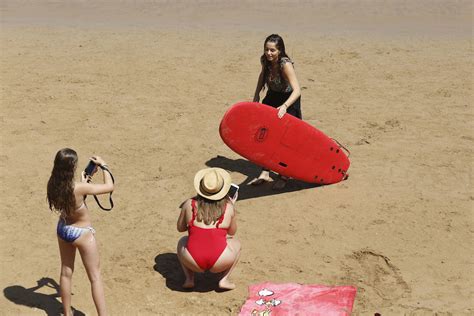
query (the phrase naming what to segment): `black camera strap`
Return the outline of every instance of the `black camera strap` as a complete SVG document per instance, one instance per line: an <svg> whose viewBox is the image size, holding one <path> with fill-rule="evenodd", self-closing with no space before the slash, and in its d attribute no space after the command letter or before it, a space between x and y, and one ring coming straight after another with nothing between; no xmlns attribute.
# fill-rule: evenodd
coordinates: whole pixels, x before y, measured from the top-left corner
<svg viewBox="0 0 474 316"><path fill-rule="evenodd" d="M96 195L93 195L96 202L101 209L105 211L110 211L113 209L114 205L112 198L112 191L109 196L110 208L104 208L100 203ZM100 168L104 171L108 172L110 175L112 179L112 182L115 183L114 178L112 174L108 168L99 165Z"/></svg>

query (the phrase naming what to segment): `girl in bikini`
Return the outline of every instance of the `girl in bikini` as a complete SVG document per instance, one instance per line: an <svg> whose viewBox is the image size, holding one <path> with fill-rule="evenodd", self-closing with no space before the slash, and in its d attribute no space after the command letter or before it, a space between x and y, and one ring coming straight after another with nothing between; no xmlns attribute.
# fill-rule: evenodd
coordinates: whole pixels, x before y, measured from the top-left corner
<svg viewBox="0 0 474 316"><path fill-rule="evenodd" d="M220 168L210 168L199 171L195 176L194 183L197 194L195 198L189 199L182 204L180 213L177 223L178 232L188 231L188 236L181 238L177 247L177 254L186 278L183 287L188 288L194 287L194 273L207 271L224 274L219 283L219 288L230 290L235 288L235 284L229 281L229 277L239 258L241 246L239 241L233 237L237 229L234 205L236 197L232 201L228 195L231 183L231 178L228 172Z"/></svg>
<svg viewBox="0 0 474 316"><path fill-rule="evenodd" d="M68 147L57 152L49 181L47 187L47 198L50 210L58 212L60 216L57 227L57 233L61 260L60 291L65 316L72 315L71 304L71 284L76 251L78 249L91 284L93 299L99 316L106 315L105 296L99 268L99 255L94 230L91 225L90 215L85 201L86 195L95 195L113 192L114 187L111 175L107 172L103 172L104 184L87 183L91 180L92 175L87 175L83 172L81 176L81 182L75 182L74 178L78 159L76 152ZM108 170L106 163L99 157L91 157L97 166L93 173L97 173L97 169Z"/></svg>
<svg viewBox="0 0 474 316"><path fill-rule="evenodd" d="M261 103L278 109L278 117L281 118L287 113L300 119L302 119L300 100L301 98L301 91L293 65L293 61L286 54L284 41L278 34L272 34L265 39L264 46L264 52L260 59L262 67L258 80L253 102L259 102L260 98L260 92L267 86L267 92L265 97ZM257 185L271 181L269 170L263 169L260 175L256 178L252 180L249 184ZM273 189L284 189L288 178L280 176L277 182L273 185Z"/></svg>

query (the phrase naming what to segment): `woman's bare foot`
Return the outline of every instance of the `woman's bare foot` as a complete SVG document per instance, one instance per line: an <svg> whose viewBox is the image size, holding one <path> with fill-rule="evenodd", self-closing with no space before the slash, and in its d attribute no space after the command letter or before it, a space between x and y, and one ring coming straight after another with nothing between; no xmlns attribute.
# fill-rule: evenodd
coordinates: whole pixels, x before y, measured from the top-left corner
<svg viewBox="0 0 474 316"><path fill-rule="evenodd" d="M182 286L183 288L187 289L194 288L195 285L194 280L195 279L186 279Z"/></svg>
<svg viewBox="0 0 474 316"><path fill-rule="evenodd" d="M283 190L281 189L285 188L289 178L284 176L280 176L273 186L272 187L273 190Z"/></svg>
<svg viewBox="0 0 474 316"><path fill-rule="evenodd" d="M269 174L269 171L263 170L259 176L260 177L255 178L248 183L250 185L260 185L266 182L270 182L272 180Z"/></svg>
<svg viewBox="0 0 474 316"><path fill-rule="evenodd" d="M224 278L223 277L219 282L219 288L221 289L228 290L232 290L236 288L236 285L228 280L225 276Z"/></svg>

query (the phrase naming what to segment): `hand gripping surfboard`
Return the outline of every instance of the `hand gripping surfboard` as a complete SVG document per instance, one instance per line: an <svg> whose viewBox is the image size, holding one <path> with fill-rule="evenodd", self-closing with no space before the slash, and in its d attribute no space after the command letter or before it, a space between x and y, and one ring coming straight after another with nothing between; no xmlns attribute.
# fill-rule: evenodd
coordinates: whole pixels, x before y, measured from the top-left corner
<svg viewBox="0 0 474 316"><path fill-rule="evenodd" d="M323 184L336 183L347 178L347 172L350 162L342 146L311 125L288 114L279 119L275 108L255 102L241 102L232 106L225 114L220 124L219 133L225 144L237 153L252 162L282 175L310 183Z"/></svg>

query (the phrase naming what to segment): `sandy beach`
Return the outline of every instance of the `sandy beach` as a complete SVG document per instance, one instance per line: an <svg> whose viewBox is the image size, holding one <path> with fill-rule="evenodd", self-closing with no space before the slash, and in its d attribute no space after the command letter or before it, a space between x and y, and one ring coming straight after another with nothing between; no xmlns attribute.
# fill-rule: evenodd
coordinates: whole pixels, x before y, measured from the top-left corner
<svg viewBox="0 0 474 316"><path fill-rule="evenodd" d="M99 154L109 163L117 181L112 212L102 212L90 198L89 202L100 250L102 273L110 315L236 315L245 301L249 285L265 281L357 286L353 315L473 315L473 182L472 5L470 1L215 1L72 1L6 1L1 2L0 198L1 202L0 239L0 315L57 315L61 307L55 288L35 288L43 277L59 282L60 263L55 229L58 216L47 209L46 188L55 153L64 146L76 149L84 168L90 155ZM260 68L259 59L265 37L273 32L282 35L302 88L302 118L351 150L350 179L341 183L316 188L291 180L285 190L274 192L270 184L254 188L245 185L260 169L230 150L219 137L218 128L223 114L233 103L252 99ZM180 289L184 278L176 256L176 243L183 234L175 231L180 202L194 195L193 180L195 172L207 166L226 168L241 187L238 208L238 237L242 243L242 257L232 276L238 288L227 292L216 291L217 278L198 276L196 290L189 292ZM89 282L81 261L77 255L72 298L74 308L86 315L95 315Z"/></svg>

